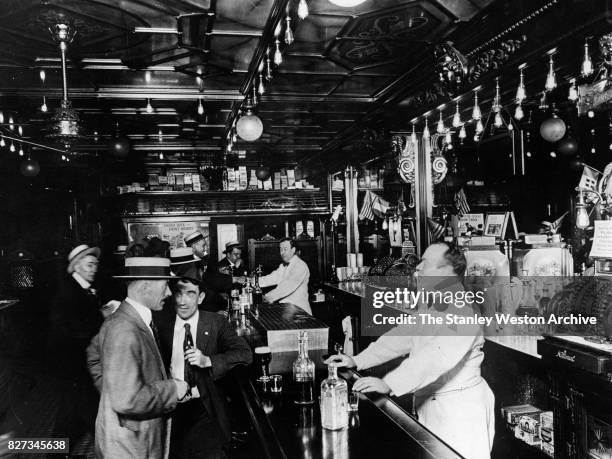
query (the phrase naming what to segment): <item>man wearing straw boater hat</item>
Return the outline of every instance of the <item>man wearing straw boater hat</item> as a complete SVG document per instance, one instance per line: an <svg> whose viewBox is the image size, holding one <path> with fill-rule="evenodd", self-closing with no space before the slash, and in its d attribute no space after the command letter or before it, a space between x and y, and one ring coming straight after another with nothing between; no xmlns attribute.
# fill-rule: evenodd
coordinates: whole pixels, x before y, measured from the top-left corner
<svg viewBox="0 0 612 459"><path fill-rule="evenodd" d="M86 350L91 340L98 332L103 321L98 292L93 286L98 270L99 248L82 244L71 250L68 256L67 276L60 284L57 295L52 299L50 313L49 354L47 362L52 373L59 379L66 390L64 408L55 421L55 436L68 437L74 442L88 430L93 428L98 400L98 396L91 382L86 365Z"/></svg>
<svg viewBox="0 0 612 459"><path fill-rule="evenodd" d="M157 330L152 320L152 311L161 310L164 300L169 295L168 280L172 278L169 259L157 257L134 257L125 259L125 269L123 274L115 277L127 281L127 298L122 302L117 311L108 318L88 349L88 361L92 377L101 394L96 423L95 442L97 458L164 458L168 456L170 427L168 413L174 409L179 402L186 401L186 395L189 388L186 382L170 378L165 369L159 348L159 340Z"/></svg>

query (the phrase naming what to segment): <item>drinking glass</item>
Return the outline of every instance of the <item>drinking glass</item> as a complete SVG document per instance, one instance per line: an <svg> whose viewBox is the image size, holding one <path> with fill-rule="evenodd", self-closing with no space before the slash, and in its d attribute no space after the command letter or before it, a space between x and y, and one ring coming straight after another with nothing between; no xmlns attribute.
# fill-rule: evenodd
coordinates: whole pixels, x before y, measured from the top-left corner
<svg viewBox="0 0 612 459"><path fill-rule="evenodd" d="M271 384L271 392L278 393L282 392L282 375L278 374L275 374L270 376Z"/></svg>
<svg viewBox="0 0 612 459"><path fill-rule="evenodd" d="M268 381L270 377L269 374L269 365L271 361L271 351L270 347L266 346L262 346L260 347L256 347L254 351L255 357L257 363L261 368L261 375L258 379L258 381Z"/></svg>
<svg viewBox="0 0 612 459"><path fill-rule="evenodd" d="M351 390L348 394L348 411L358 411L359 399L360 393L357 391Z"/></svg>

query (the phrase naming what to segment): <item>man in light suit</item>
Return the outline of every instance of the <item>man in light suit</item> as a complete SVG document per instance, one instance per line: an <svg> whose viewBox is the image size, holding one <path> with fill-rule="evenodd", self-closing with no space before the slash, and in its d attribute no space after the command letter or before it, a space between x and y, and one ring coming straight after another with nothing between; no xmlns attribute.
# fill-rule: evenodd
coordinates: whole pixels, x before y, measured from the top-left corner
<svg viewBox="0 0 612 459"><path fill-rule="evenodd" d="M430 430L467 459L489 459L494 435L494 395L481 375L480 368L484 355L482 349L484 343L483 330L477 325L435 325L430 327L399 326L386 333L357 356L353 357L342 355L330 357L326 363L334 361L348 367L367 369L409 354L398 367L386 374L383 378L363 377L355 382L353 390L366 392L375 392L399 396L409 393L414 393L419 422ZM427 248L417 268L417 275L425 291L453 293L455 298L464 293L461 281L466 268L466 261L463 252L453 244L436 243ZM461 307L445 304L423 304L418 313L424 312L444 318L447 313L470 316L475 312L470 306Z"/></svg>
<svg viewBox="0 0 612 459"><path fill-rule="evenodd" d="M247 342L230 327L226 319L218 314L197 309L207 295L201 289L201 283L196 266L192 263L192 267L182 272L179 279L171 285L173 293L173 307L154 314L154 320L158 324L163 359L172 377L190 382L191 387L189 400L177 408L172 415L171 457L178 459L219 459L225 457L231 436L226 404L222 389L217 383L228 371L238 365L249 365L252 360L252 352ZM185 350L183 345L187 342L193 343L193 347Z"/></svg>
<svg viewBox="0 0 612 459"><path fill-rule="evenodd" d="M172 277L170 273L170 260L165 258L133 257L125 259L125 274L117 277L128 281L128 294L117 310L107 319L87 350L89 369L95 384L101 393L95 432L95 448L97 458L150 458L159 459L168 457L170 428L168 413L174 409L178 402L186 400L186 395L189 388L186 382L168 378L158 346L157 330L153 323L151 310L161 310L163 301L169 294L167 283Z"/></svg>
<svg viewBox="0 0 612 459"><path fill-rule="evenodd" d="M291 303L301 308L311 315L312 313L308 298L308 285L310 274L307 264L300 258L296 254L296 249L294 241L289 238L283 238L280 243L280 253L282 260L281 265L269 275L260 277L259 282L260 287L277 286L264 296L264 300L269 303L277 302L284 303Z"/></svg>

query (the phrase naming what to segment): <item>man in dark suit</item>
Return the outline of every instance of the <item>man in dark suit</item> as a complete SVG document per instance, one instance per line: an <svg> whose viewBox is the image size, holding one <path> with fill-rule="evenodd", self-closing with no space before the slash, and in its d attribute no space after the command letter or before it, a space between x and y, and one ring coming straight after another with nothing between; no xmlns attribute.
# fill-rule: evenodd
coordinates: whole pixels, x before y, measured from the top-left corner
<svg viewBox="0 0 612 459"><path fill-rule="evenodd" d="M86 349L92 339L98 332L103 321L98 294L93 286L98 269L98 259L100 255L100 249L82 244L73 249L68 256L67 276L60 286L57 295L51 302L48 364L51 372L57 377L65 391L65 400L62 404L62 410L55 423L54 435L70 437L74 444L83 433L93 429L98 401L98 396L89 376L86 363Z"/></svg>
<svg viewBox="0 0 612 459"><path fill-rule="evenodd" d="M229 370L238 365L249 365L252 360L252 353L249 346L244 339L238 336L221 315L199 310L198 306L204 299L205 293L201 291L197 268L193 267L190 271L183 273L180 279L171 285L174 298L174 310L166 310L160 314L155 314L154 320L160 331L160 339L163 359L173 378L186 380L191 387L191 400L178 407L173 416L171 443L171 457L183 459L196 458L225 458L231 435L226 404L222 390L215 382L224 376Z"/></svg>
<svg viewBox="0 0 612 459"><path fill-rule="evenodd" d="M226 243L224 252L225 256L216 263L209 263L206 274L210 276L215 276L221 279L224 287L223 293L230 293L231 288L240 288L246 279L241 275L246 271L246 267L241 257L242 253L241 245L237 240Z"/></svg>

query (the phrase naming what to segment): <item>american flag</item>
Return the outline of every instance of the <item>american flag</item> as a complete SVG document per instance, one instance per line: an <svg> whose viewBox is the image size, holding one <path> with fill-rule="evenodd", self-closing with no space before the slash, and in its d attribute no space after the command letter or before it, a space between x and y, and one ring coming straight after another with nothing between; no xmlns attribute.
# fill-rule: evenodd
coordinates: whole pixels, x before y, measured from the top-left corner
<svg viewBox="0 0 612 459"><path fill-rule="evenodd" d="M434 242L442 239L444 233L445 227L441 224L431 218L427 217L427 224L431 238L431 241Z"/></svg>
<svg viewBox="0 0 612 459"><path fill-rule="evenodd" d="M358 217L360 221L366 219L370 220L374 220L373 205L373 194L371 191L367 190L365 194L361 210Z"/></svg>
<svg viewBox="0 0 612 459"><path fill-rule="evenodd" d="M601 174L599 171L587 165L584 165L583 172L578 186L585 189L596 190L598 181Z"/></svg>
<svg viewBox="0 0 612 459"><path fill-rule="evenodd" d="M460 217L461 216L470 212L470 207L467 201L467 199L463 188L462 188L456 192L454 198L454 203Z"/></svg>

